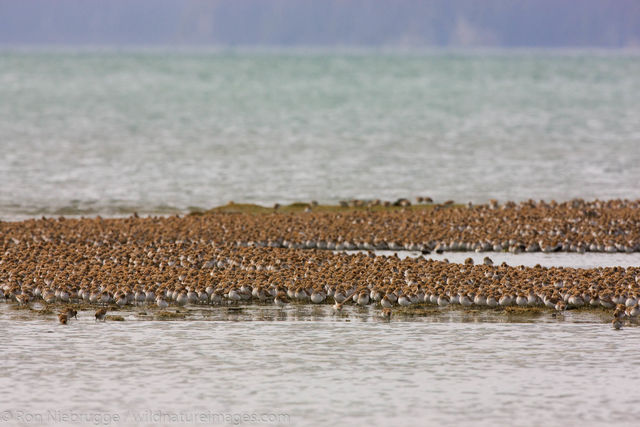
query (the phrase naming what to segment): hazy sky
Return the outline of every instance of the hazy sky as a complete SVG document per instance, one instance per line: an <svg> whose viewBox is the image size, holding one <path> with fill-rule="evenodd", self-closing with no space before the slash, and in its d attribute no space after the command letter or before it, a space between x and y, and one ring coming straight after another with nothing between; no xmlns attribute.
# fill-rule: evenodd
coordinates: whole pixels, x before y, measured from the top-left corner
<svg viewBox="0 0 640 427"><path fill-rule="evenodd" d="M502 46L527 47L640 47L640 0L0 0L0 44L171 45L204 45L385 46Z"/></svg>

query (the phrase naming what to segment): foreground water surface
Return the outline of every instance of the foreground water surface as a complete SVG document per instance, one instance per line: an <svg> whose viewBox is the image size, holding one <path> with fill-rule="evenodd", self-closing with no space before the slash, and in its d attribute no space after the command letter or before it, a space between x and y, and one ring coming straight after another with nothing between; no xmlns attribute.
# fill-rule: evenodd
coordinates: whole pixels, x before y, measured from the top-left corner
<svg viewBox="0 0 640 427"><path fill-rule="evenodd" d="M640 328L630 326L616 332L597 314L571 311L558 318L549 313L509 316L488 310L470 311L436 308L428 315L416 317L398 315L389 322L378 317L377 310L351 308L336 317L329 307L291 306L281 310L268 306L247 307L241 310L196 308L186 321L145 321L149 313L136 308L123 313L124 322L94 322L93 311L84 311L67 326L57 324L54 316L36 316L0 303L0 334L3 344L3 374L0 378L0 414L13 425L53 424L50 417L78 414L100 414L102 422L109 416L112 425L152 425L153 416L164 416L164 425L202 424L197 417L227 416L226 424L242 423L241 415L267 416L275 425L558 425L634 425L640 415L640 399L635 392L640 376Z"/></svg>

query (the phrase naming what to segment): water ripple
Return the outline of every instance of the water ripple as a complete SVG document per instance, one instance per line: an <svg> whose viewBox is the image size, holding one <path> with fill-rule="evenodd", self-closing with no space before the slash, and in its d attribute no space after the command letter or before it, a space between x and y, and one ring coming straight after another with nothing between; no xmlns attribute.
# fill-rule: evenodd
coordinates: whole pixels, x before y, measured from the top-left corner
<svg viewBox="0 0 640 427"><path fill-rule="evenodd" d="M3 337L4 375L0 381L0 400L7 409L38 412L61 409L118 413L149 410L289 413L293 425L403 424L488 425L504 424L535 425L599 424L612 422L631 423L640 416L640 400L632 392L640 379L639 364L640 327L614 331L606 324L589 322L487 323L408 321L377 322L315 321L256 322L200 321L154 321L96 322L85 312L65 328L48 319L14 321L4 303L0 313L1 331L10 331L11 339Z"/></svg>

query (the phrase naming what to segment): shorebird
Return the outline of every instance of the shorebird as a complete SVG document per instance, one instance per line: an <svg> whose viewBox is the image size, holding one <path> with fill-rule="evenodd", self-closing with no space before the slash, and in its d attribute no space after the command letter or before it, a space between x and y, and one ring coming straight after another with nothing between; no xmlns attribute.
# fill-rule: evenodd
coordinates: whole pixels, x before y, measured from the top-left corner
<svg viewBox="0 0 640 427"><path fill-rule="evenodd" d="M267 299L268 295L267 291L261 286L257 286L252 289L252 296L262 302L263 301Z"/></svg>
<svg viewBox="0 0 640 427"><path fill-rule="evenodd" d="M103 304L108 304L111 300L111 296L107 291L103 291L100 297L99 301Z"/></svg>
<svg viewBox="0 0 640 427"><path fill-rule="evenodd" d="M294 298L299 301L303 301L303 302L310 298L308 294L307 294L306 290L301 287L298 287L294 292Z"/></svg>
<svg viewBox="0 0 640 427"><path fill-rule="evenodd" d="M325 291L319 290L314 290L312 293L310 298L312 303L317 304L323 302L326 298L326 293L323 292Z"/></svg>
<svg viewBox="0 0 640 427"><path fill-rule="evenodd" d="M383 308L391 308L393 305L389 299L387 295L384 295L380 303Z"/></svg>
<svg viewBox="0 0 640 427"><path fill-rule="evenodd" d="M502 295L498 301L498 304L501 306L508 306L512 304L513 300L513 299L510 295L506 294L504 295Z"/></svg>
<svg viewBox="0 0 640 427"><path fill-rule="evenodd" d="M30 298L29 294L23 293L24 294L16 295L16 299L20 306L27 305L29 304Z"/></svg>
<svg viewBox="0 0 640 427"><path fill-rule="evenodd" d="M571 295L568 300L568 302L571 306L576 307L581 307L585 304L584 300L581 296L576 293L576 294Z"/></svg>
<svg viewBox="0 0 640 427"><path fill-rule="evenodd" d="M96 321L100 320L105 322L107 310L103 308L96 311L95 316Z"/></svg>
<svg viewBox="0 0 640 427"><path fill-rule="evenodd" d="M163 309L168 307L169 304L168 304L166 300L165 300L160 296L159 295L156 299L156 304L159 308Z"/></svg>
<svg viewBox="0 0 640 427"><path fill-rule="evenodd" d="M629 307L625 310L626 315L630 318L634 318L639 316L637 315L640 315L640 307L637 303L636 305Z"/></svg>
<svg viewBox="0 0 640 427"><path fill-rule="evenodd" d="M276 295L274 302L277 306L282 308L283 307L287 304L289 303L289 299L287 295L283 292L281 292Z"/></svg>
<svg viewBox="0 0 640 427"><path fill-rule="evenodd" d="M135 300L136 304L142 304L146 302L146 293L141 290L139 290L135 292Z"/></svg>
<svg viewBox="0 0 640 427"><path fill-rule="evenodd" d="M66 312L64 313L66 314L68 319L69 319L72 317L76 319L77 321L77 311L72 308L67 308Z"/></svg>
<svg viewBox="0 0 640 427"><path fill-rule="evenodd" d="M392 291L388 291L385 295L385 296L391 304L392 304L396 303L398 298L395 292Z"/></svg>
<svg viewBox="0 0 640 427"><path fill-rule="evenodd" d="M438 306L444 307L445 306L449 305L450 301L449 297L445 295L440 295L438 298L437 302Z"/></svg>
<svg viewBox="0 0 640 427"><path fill-rule="evenodd" d="M489 295L486 300L486 305L492 308L494 308L498 306L499 305L498 300L497 300L495 295Z"/></svg>
<svg viewBox="0 0 640 427"><path fill-rule="evenodd" d="M68 318L66 314L61 313L61 314L58 315L58 319L61 324L66 325L68 321Z"/></svg>
<svg viewBox="0 0 640 427"><path fill-rule="evenodd" d="M116 302L117 305L122 306L126 305L128 302L128 300L126 295L123 291L115 296Z"/></svg>
<svg viewBox="0 0 640 427"><path fill-rule="evenodd" d="M459 303L463 306L467 307L472 305L473 303L473 301L467 296L469 295L462 294L464 295L459 295Z"/></svg>
<svg viewBox="0 0 640 427"><path fill-rule="evenodd" d="M626 315L626 310L625 306L621 305L617 307L613 314L614 319L623 320Z"/></svg>
<svg viewBox="0 0 640 427"><path fill-rule="evenodd" d="M336 290L333 296L334 300L339 303L342 303L350 297L346 296L344 291L342 290Z"/></svg>
<svg viewBox="0 0 640 427"><path fill-rule="evenodd" d="M381 314L383 318L388 319L390 319L392 314L392 313L391 309L387 308L383 309Z"/></svg>
<svg viewBox="0 0 640 427"><path fill-rule="evenodd" d="M240 301L243 298L240 296L240 292L236 289L234 288L228 291L228 299L234 302Z"/></svg>
<svg viewBox="0 0 640 427"><path fill-rule="evenodd" d="M364 291L363 291L359 293L357 300L357 304L361 306L365 306L369 303L370 297L368 292Z"/></svg>
<svg viewBox="0 0 640 427"><path fill-rule="evenodd" d="M196 291L192 290L189 290L187 293L187 300L189 304L196 304L198 301L199 296Z"/></svg>
<svg viewBox="0 0 640 427"><path fill-rule="evenodd" d="M615 307L615 303L612 300L611 295L607 293L608 294L602 295L599 297L600 303L604 308L611 308Z"/></svg>
<svg viewBox="0 0 640 427"><path fill-rule="evenodd" d="M524 306L528 305L528 298L521 294L519 294L516 298L516 304L519 306Z"/></svg>
<svg viewBox="0 0 640 427"><path fill-rule="evenodd" d="M210 302L213 304L219 304L223 301L224 297L224 291L220 289L217 289L211 294L210 298Z"/></svg>
<svg viewBox="0 0 640 427"><path fill-rule="evenodd" d="M201 289L198 291L198 302L201 304L205 304L207 303L209 299L209 295L205 290Z"/></svg>
<svg viewBox="0 0 640 427"><path fill-rule="evenodd" d="M156 298L156 296L153 290L147 290L145 293L146 301L144 302L150 303L154 302Z"/></svg>
<svg viewBox="0 0 640 427"><path fill-rule="evenodd" d="M101 295L97 290L93 290L91 291L84 294L86 295L88 293L89 297L88 298L89 303L93 303L92 304L99 302Z"/></svg>
<svg viewBox="0 0 640 427"><path fill-rule="evenodd" d="M378 290L371 290L370 293L370 299L373 301L379 302L382 298L382 293Z"/></svg>
<svg viewBox="0 0 640 427"><path fill-rule="evenodd" d="M403 294L398 297L397 302L400 306L406 307L411 305L412 303L408 295Z"/></svg>
<svg viewBox="0 0 640 427"><path fill-rule="evenodd" d="M622 321L616 318L612 320L612 325L613 329L618 330L622 328Z"/></svg>
<svg viewBox="0 0 640 427"><path fill-rule="evenodd" d="M473 302L475 304L481 306L487 305L487 297L483 294L479 293L475 295Z"/></svg>
<svg viewBox="0 0 640 427"><path fill-rule="evenodd" d="M56 297L54 292L50 290L45 290L43 293L43 298L45 302L45 303L50 304L54 303L56 301Z"/></svg>
<svg viewBox="0 0 640 427"><path fill-rule="evenodd" d="M182 290L178 295L176 299L176 303L181 306L187 305L188 299L186 291Z"/></svg>

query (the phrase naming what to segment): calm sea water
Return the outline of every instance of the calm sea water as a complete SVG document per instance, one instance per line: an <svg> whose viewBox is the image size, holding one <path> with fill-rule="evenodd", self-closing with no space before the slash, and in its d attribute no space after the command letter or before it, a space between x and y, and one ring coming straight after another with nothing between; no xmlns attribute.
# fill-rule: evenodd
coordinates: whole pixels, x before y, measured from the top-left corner
<svg viewBox="0 0 640 427"><path fill-rule="evenodd" d="M184 212L191 207L209 207L230 201L267 203L317 199L328 203L347 198L385 198L430 196L437 200L482 201L495 197L499 200L638 197L640 177L640 57L637 53L537 52L434 53L222 52L9 51L0 51L0 180L0 217L6 219L45 214L107 214Z"/></svg>
<svg viewBox="0 0 640 427"><path fill-rule="evenodd" d="M440 254L434 252L426 255L420 252L406 251L395 252L382 250L374 252L379 255L391 256L397 254L400 258L421 256L427 259L440 260L447 260L453 263L463 264L469 257L477 264L482 264L485 257L489 257L496 266L504 262L511 266L518 266L522 265L532 267L538 265L545 267L561 267L580 268L584 269L602 267L613 267L617 266L624 267L640 266L640 253L583 253L585 254L564 252L546 253L541 252L516 254L505 252L447 252ZM363 252L361 251L345 251L349 253Z"/></svg>
<svg viewBox="0 0 640 427"><path fill-rule="evenodd" d="M0 417L10 425L72 425L56 422L56 417L92 414L105 425L154 425L143 417L163 416L164 425L200 425L223 424L222 415L232 424L245 414L272 417L268 425L494 425L549 426L636 425L640 414L640 399L635 391L640 380L639 327L629 327L617 331L589 314L568 312L561 320L546 314L534 319L500 316L487 311L436 310L426 317L379 320L375 310L347 309L348 316L332 317L328 307L289 307L282 311L269 307L255 307L236 314L210 308L183 321L146 321L135 311L123 313L125 322L94 322L92 312L83 312L67 326L58 325L55 316L40 317L0 304L0 334L3 344L3 374L0 378ZM181 422L171 422L171 417L183 417ZM93 421L73 424L93 425Z"/></svg>

